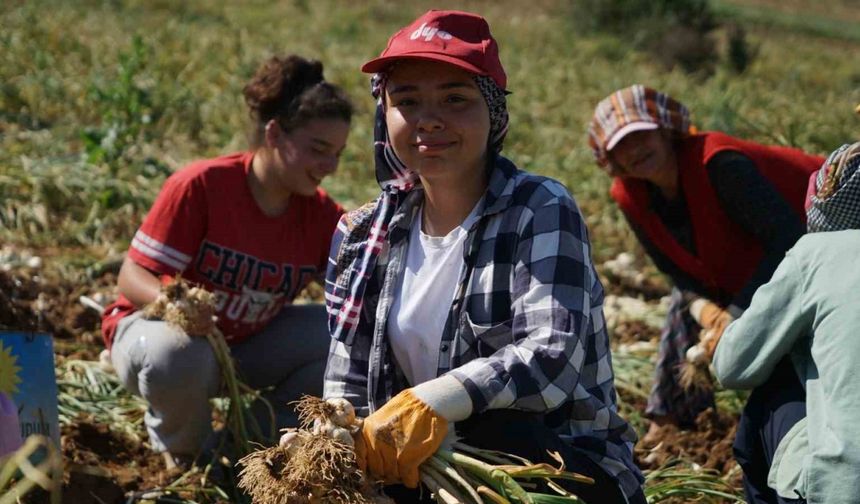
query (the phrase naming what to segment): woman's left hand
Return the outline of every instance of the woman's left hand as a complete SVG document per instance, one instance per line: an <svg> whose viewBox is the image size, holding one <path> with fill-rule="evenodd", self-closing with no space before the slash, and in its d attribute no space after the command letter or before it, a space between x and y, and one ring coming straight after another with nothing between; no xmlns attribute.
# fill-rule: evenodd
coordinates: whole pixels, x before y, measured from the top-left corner
<svg viewBox="0 0 860 504"><path fill-rule="evenodd" d="M706 330L714 330L721 335L725 329L734 319L727 310L712 302L703 298L699 298L691 303L689 310L692 316L701 327Z"/></svg>
<svg viewBox="0 0 860 504"><path fill-rule="evenodd" d="M414 394L411 389L406 389L394 397L381 408L365 419L360 433L356 438L355 452L358 464L373 477L381 479L385 484L403 483L406 487L417 488L419 480L418 467L438 450L448 431L448 422Z"/></svg>
<svg viewBox="0 0 860 504"><path fill-rule="evenodd" d="M691 303L689 310L691 314L696 321L702 328L700 335L700 341L697 346L703 350L708 362L712 360L717 345L723 333L728 326L734 319L729 312L718 305L705 299L701 298Z"/></svg>

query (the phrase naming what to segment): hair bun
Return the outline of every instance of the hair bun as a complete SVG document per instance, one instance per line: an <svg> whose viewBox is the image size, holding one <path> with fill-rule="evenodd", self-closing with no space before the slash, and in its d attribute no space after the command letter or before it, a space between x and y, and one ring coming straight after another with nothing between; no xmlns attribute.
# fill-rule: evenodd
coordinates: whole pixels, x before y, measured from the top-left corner
<svg viewBox="0 0 860 504"><path fill-rule="evenodd" d="M302 83L304 84L303 88L309 87L324 80L323 73L323 66L321 62L317 60L305 60L301 59L295 67L295 69L291 77L287 76L291 80L295 80L297 84Z"/></svg>
<svg viewBox="0 0 860 504"><path fill-rule="evenodd" d="M323 81L323 64L316 60L309 60L296 55L292 55L285 57L272 57L261 65L251 80L242 90L251 115L256 119L262 122L266 122L282 114L288 113L293 104L303 91Z"/></svg>
<svg viewBox="0 0 860 504"><path fill-rule="evenodd" d="M316 118L339 119L350 123L353 111L352 105L348 97L340 87L324 81L323 65L320 61L306 59L296 55L290 55L285 57L272 57L262 63L252 78L243 89L244 98L248 106L253 128L250 135L250 143L255 148L262 143L266 125L273 120L285 131L290 131Z"/></svg>
<svg viewBox="0 0 860 504"><path fill-rule="evenodd" d="M286 58L281 67L281 75L284 101L291 101L303 93L303 91L324 80L322 63L316 60L308 60L294 55Z"/></svg>

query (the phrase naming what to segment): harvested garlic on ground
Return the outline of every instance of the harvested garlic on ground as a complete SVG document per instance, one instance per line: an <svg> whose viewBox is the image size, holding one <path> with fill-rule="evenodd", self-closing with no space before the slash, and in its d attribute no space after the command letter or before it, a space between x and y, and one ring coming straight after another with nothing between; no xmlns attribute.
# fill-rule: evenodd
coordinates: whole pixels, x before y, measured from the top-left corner
<svg viewBox="0 0 860 504"><path fill-rule="evenodd" d="M333 423L340 427L351 427L356 419L354 406L349 401L343 398L332 398L325 401L334 408L334 412L330 418Z"/></svg>

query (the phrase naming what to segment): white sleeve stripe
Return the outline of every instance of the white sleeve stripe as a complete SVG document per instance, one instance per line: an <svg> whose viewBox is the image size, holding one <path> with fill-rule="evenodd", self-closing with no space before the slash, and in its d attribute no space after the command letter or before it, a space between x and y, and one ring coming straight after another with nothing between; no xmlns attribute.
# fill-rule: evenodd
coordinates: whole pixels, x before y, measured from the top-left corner
<svg viewBox="0 0 860 504"><path fill-rule="evenodd" d="M192 257L151 237L139 229L135 234L135 238L151 248L171 257L176 260L185 263L191 262Z"/></svg>
<svg viewBox="0 0 860 504"><path fill-rule="evenodd" d="M132 242L131 246L139 252L148 257L161 263L174 268L180 271L184 271L188 264L186 261L186 263L180 262L173 258L154 249L141 241L136 236Z"/></svg>

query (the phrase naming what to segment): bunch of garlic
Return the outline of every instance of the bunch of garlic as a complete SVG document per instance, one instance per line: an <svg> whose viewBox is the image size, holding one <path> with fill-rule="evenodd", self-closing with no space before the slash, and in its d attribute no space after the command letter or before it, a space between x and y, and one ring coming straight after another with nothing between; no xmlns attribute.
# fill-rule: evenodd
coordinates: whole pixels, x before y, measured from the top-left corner
<svg viewBox="0 0 860 504"><path fill-rule="evenodd" d="M354 436L358 434L362 426L362 420L356 417L354 406L348 400L341 398L332 398L325 400L325 415L316 418L310 431L295 429L286 429L279 442L279 446L286 449L290 455L294 453L314 435L322 435L354 448Z"/></svg>
<svg viewBox="0 0 860 504"><path fill-rule="evenodd" d="M186 281L178 277L161 287L161 291L155 301L146 306L143 311L146 317L152 319L161 319L182 330L188 335L201 336L212 333L216 326L214 294L199 287L193 287Z"/></svg>

